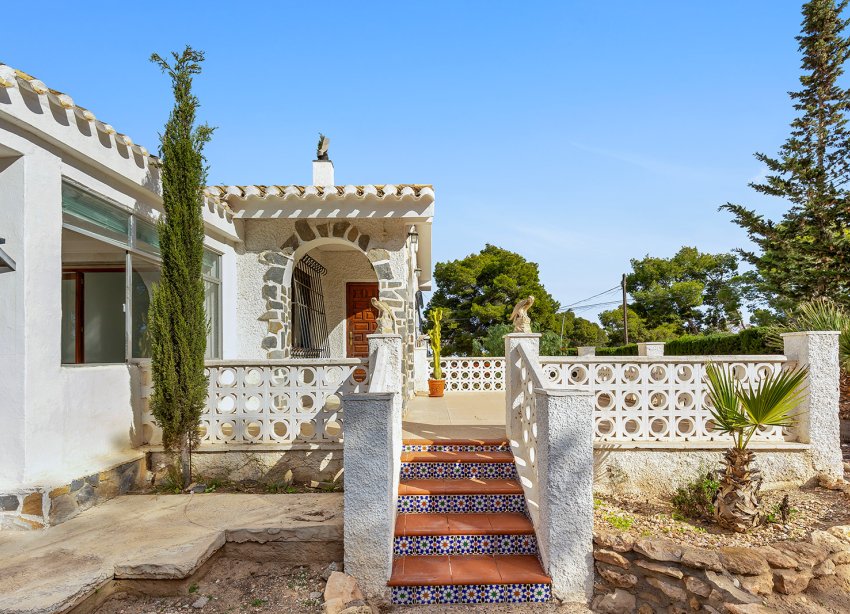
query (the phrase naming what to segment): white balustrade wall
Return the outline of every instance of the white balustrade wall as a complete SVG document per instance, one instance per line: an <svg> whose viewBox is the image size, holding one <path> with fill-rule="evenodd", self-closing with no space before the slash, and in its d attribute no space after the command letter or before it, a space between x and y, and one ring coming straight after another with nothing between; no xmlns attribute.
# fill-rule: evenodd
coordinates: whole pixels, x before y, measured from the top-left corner
<svg viewBox="0 0 850 614"><path fill-rule="evenodd" d="M443 357L440 362L446 384L444 390L459 392L499 391L505 391L505 359L500 357ZM431 376L433 378L433 360Z"/></svg>
<svg viewBox="0 0 850 614"><path fill-rule="evenodd" d="M277 361L207 361L205 371L209 380L207 403L201 418L201 445L233 444L309 444L338 443L342 441L342 396L369 390L368 360L354 359L298 359ZM149 365L140 365L142 369L142 442L156 445L161 442L161 435L148 406L151 385Z"/></svg>
<svg viewBox="0 0 850 614"><path fill-rule="evenodd" d="M722 435L713 430L705 379L706 366L711 362L732 373L742 384L757 386L761 379L782 369L787 359L783 356L757 356L665 357L540 357L540 364L547 387L590 390L594 397L594 428L596 441L678 441L699 441L726 440L729 435ZM753 440L784 441L793 438L793 434L777 427L755 433Z"/></svg>

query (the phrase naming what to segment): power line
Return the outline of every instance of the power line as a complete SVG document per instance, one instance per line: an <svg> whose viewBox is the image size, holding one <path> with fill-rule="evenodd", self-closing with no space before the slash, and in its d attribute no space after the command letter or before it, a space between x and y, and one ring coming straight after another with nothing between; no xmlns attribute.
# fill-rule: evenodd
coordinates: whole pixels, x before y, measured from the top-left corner
<svg viewBox="0 0 850 614"><path fill-rule="evenodd" d="M563 310L567 310L574 306L578 305L587 301L604 295L616 290L619 290L622 286L618 285L614 287L607 290L573 303L570 304L563 307Z"/></svg>

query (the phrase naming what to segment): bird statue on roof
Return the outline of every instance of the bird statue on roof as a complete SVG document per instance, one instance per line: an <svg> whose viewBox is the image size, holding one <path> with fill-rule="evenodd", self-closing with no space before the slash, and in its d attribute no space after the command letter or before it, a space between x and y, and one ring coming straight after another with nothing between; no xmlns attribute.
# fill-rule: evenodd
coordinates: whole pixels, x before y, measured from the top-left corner
<svg viewBox="0 0 850 614"><path fill-rule="evenodd" d="M531 321L527 313L528 309L530 309L535 300L533 296L530 295L516 304L510 317L514 325L514 333L531 333Z"/></svg>
<svg viewBox="0 0 850 614"><path fill-rule="evenodd" d="M386 303L372 296L371 302L372 306L378 310L377 323L378 324L377 331L380 334L395 334L395 321L390 306Z"/></svg>
<svg viewBox="0 0 850 614"><path fill-rule="evenodd" d="M317 160L328 161L328 151L330 139L323 134L319 132L319 140L317 146Z"/></svg>

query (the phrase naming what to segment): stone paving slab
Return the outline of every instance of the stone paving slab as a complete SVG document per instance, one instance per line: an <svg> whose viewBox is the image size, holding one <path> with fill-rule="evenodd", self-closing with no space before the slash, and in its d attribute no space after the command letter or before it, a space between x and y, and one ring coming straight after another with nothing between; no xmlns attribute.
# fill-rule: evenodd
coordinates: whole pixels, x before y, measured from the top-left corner
<svg viewBox="0 0 850 614"><path fill-rule="evenodd" d="M119 497L89 510L62 524L42 531L0 532L0 612L7 614L28 614L61 612L80 602L110 579L179 579L188 577L227 541L265 543L278 541L323 542L341 541L343 532L342 493L264 495L251 494L131 495Z"/></svg>

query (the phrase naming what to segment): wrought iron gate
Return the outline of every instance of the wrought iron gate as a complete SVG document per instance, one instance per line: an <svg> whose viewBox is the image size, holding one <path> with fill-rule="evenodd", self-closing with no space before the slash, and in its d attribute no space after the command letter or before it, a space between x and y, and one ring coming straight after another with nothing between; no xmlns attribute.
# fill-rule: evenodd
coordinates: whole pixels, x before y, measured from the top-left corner
<svg viewBox="0 0 850 614"><path fill-rule="evenodd" d="M293 273L292 322L292 357L297 358L314 358L329 357L330 353L321 277L327 273L327 268L306 254L295 266Z"/></svg>

